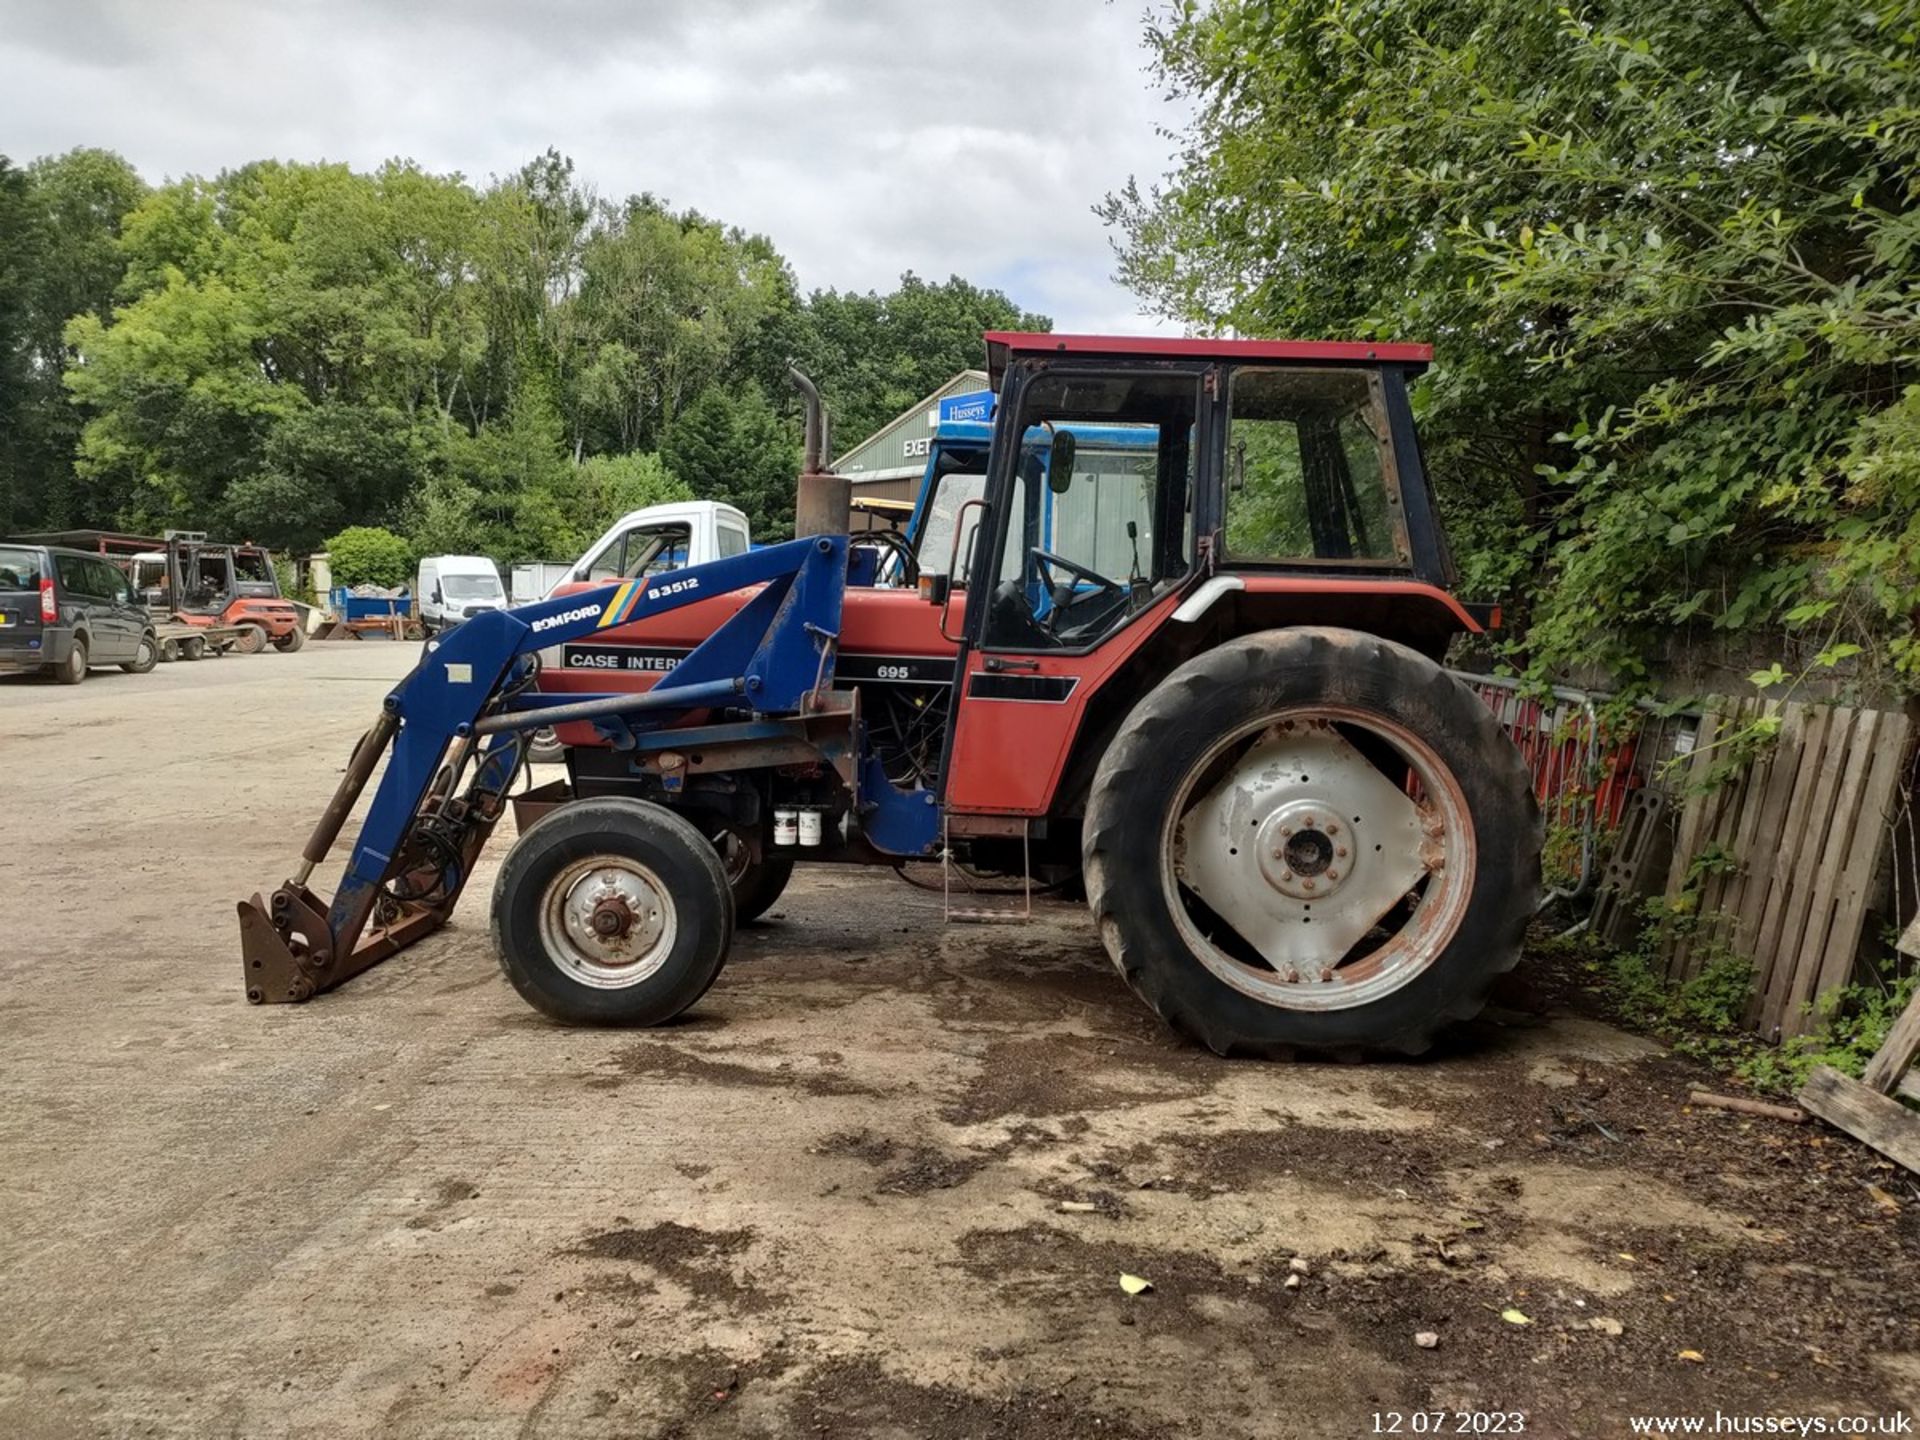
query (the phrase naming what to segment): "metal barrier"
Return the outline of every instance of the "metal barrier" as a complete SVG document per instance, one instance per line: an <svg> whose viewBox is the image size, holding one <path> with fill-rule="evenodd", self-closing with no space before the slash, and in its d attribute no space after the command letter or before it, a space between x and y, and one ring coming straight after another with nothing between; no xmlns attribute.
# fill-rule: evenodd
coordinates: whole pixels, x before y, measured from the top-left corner
<svg viewBox="0 0 1920 1440"><path fill-rule="evenodd" d="M1520 749L1534 778L1535 793L1549 825L1549 842L1542 864L1548 879L1548 898L1583 899L1595 885L1598 854L1605 835L1620 825L1633 792L1660 781L1662 771L1675 757L1690 754L1699 723L1699 713L1638 704L1624 720L1603 717L1602 709L1611 697L1568 687L1540 688L1511 678L1455 672L1489 707Z"/></svg>

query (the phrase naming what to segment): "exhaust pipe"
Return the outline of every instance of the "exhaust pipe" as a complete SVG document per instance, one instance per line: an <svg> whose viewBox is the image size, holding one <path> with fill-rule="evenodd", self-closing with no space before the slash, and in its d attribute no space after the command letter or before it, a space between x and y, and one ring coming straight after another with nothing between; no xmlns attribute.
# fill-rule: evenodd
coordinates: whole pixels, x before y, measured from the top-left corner
<svg viewBox="0 0 1920 1440"><path fill-rule="evenodd" d="M817 386L804 373L789 365L789 377L805 399L805 435L802 472L796 487L795 538L813 535L844 535L850 532L851 481L830 472L830 424Z"/></svg>

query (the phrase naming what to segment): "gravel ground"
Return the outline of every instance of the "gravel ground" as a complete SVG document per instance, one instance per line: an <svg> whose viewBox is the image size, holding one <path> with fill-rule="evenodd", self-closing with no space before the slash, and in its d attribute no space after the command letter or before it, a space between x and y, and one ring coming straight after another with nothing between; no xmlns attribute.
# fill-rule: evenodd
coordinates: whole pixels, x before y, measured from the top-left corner
<svg viewBox="0 0 1920 1440"><path fill-rule="evenodd" d="M726 975L684 1022L652 1032L567 1032L533 1015L499 977L486 934L487 864L452 928L312 1005L255 1009L242 1001L233 900L281 879L383 691L414 649L371 642L94 676L82 688L0 679L0 1027L0 1433L22 1436L1363 1436L1414 1410L1524 1411L1531 1435L1614 1436L1634 1413L1871 1416L1920 1404L1920 1197L1904 1177L1831 1132L1684 1108L1698 1074L1641 1039L1527 997L1566 992L1541 976L1419 1065L1225 1064L1168 1036L1112 975L1079 908L1049 904L1030 926L942 927L938 898L884 873L804 871L768 921L742 931ZM1123 1271L1154 1287L1129 1298Z"/></svg>

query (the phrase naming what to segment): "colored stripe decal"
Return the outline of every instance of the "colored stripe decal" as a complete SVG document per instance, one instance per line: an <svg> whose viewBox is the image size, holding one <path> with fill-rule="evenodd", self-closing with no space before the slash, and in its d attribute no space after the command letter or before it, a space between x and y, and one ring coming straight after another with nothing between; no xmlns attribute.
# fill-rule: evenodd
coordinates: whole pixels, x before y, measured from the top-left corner
<svg viewBox="0 0 1920 1440"><path fill-rule="evenodd" d="M596 628L605 628L617 622L634 589L636 582L630 580L624 583L616 593L612 601L605 610Z"/></svg>

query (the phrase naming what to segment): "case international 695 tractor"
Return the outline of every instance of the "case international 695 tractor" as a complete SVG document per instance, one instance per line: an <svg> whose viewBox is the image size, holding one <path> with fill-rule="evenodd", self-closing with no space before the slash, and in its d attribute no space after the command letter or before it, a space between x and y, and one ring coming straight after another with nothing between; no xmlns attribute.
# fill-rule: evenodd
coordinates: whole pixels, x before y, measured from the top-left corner
<svg viewBox="0 0 1920 1440"><path fill-rule="evenodd" d="M1495 977L1514 963L1539 893L1540 823L1524 764L1484 705L1437 663L1450 639L1481 624L1449 591L1448 553L1423 472L1407 391L1431 355L1416 345L1149 339L995 333L986 338L996 405L990 442L943 458L911 536L850 549L848 481L822 472L824 418L811 386L795 540L651 578L638 572L467 621L438 640L387 698L287 885L239 905L247 995L256 1002L308 999L444 924L492 828L511 802L522 830L494 885L491 926L505 974L531 1005L566 1023L658 1024L698 1001L725 964L736 921L766 909L799 859L888 866L934 858L1001 875L1082 878L1100 938L1127 983L1168 1022L1222 1054L1420 1052L1440 1027L1477 1011ZM383 758L384 768L338 888L323 902L305 884ZM568 744L568 777L509 798L532 729L551 725Z"/></svg>

